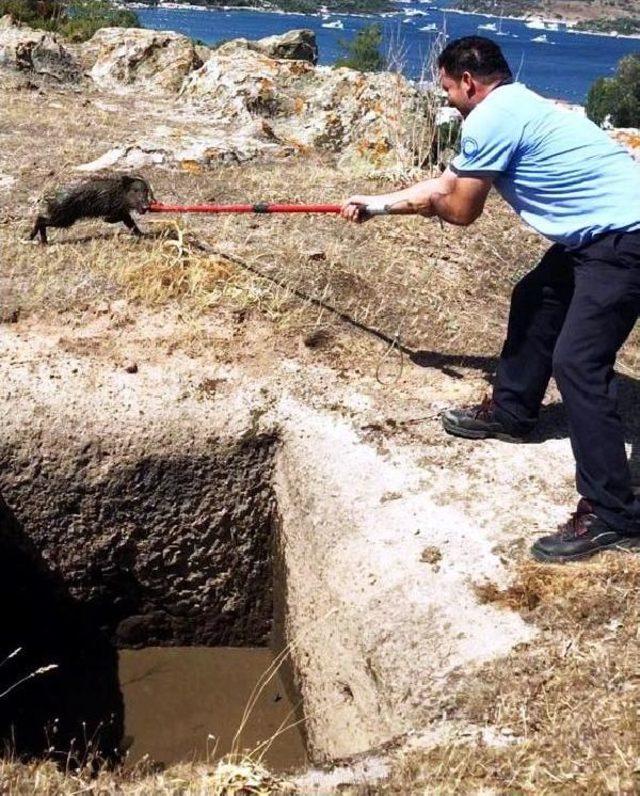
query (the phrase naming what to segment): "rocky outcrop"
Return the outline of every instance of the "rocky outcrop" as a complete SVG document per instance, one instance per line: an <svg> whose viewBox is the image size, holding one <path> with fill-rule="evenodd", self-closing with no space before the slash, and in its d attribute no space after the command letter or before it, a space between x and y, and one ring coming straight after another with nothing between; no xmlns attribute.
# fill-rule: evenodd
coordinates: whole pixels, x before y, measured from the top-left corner
<svg viewBox="0 0 640 796"><path fill-rule="evenodd" d="M56 36L31 29L14 22L10 16L6 15L0 19L0 66L36 75L48 76L58 81L73 81L79 78L80 72L77 62L68 50L60 44Z"/></svg>
<svg viewBox="0 0 640 796"><path fill-rule="evenodd" d="M318 49L315 34L310 29L299 29L285 32L284 34L267 37L254 41L243 39L233 40L236 45L242 44L247 48L263 54L271 58L289 60L303 60L315 65L318 59Z"/></svg>
<svg viewBox="0 0 640 796"><path fill-rule="evenodd" d="M124 169L137 169L151 165L178 163L183 168L194 172L212 165L222 163L242 163L262 155L283 156L294 153L294 148L278 141L268 123L262 120L256 120L246 125L232 128L222 122L201 124L199 128L192 131L178 133L167 125L154 131L153 136L130 145L118 146L102 154L96 160L75 166L77 171L89 173L113 167Z"/></svg>
<svg viewBox="0 0 640 796"><path fill-rule="evenodd" d="M424 96L402 76L390 73L370 74L348 69L315 66L317 47L312 31L298 30L256 41L234 40L213 51L196 47L188 37L173 32L138 29L108 28L99 30L90 41L74 49L78 62L54 38L4 21L0 27L0 62L42 73L59 74L79 73L78 63L100 88L119 94L142 93L151 97L153 104L175 96L179 100L163 110L164 125L154 125L143 138L114 142L110 148L96 154L98 159L79 168L115 166L129 168L172 161L199 167L222 161L241 162L263 154L282 155L315 149L332 151L351 163L363 160L365 169L393 167L416 142L405 140L404 131L419 129L406 120L419 109Z"/></svg>
<svg viewBox="0 0 640 796"><path fill-rule="evenodd" d="M635 161L640 161L640 131L636 128L617 128L609 131L610 136L628 150Z"/></svg>
<svg viewBox="0 0 640 796"><path fill-rule="evenodd" d="M89 42L87 49L95 58L89 75L99 86L120 92L144 90L162 94L177 93L188 73L201 66L202 62L192 41L188 37L172 32L137 29L105 28L98 31Z"/></svg>
<svg viewBox="0 0 640 796"><path fill-rule="evenodd" d="M413 111L420 100L418 91L401 76L389 73L367 74L345 68L313 67L309 62L274 59L245 46L243 42L232 41L219 48L200 69L186 79L181 91L182 100L197 104L214 117L228 120L236 126L249 124L260 118L267 120L275 138L283 143L298 149L320 148L364 158L382 164L393 157L393 151L398 145L404 116Z"/></svg>

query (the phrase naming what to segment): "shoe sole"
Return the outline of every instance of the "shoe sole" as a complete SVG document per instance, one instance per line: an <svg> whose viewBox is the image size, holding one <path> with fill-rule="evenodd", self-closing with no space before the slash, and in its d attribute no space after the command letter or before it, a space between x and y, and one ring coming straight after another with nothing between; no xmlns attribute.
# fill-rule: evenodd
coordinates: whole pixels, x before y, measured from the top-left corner
<svg viewBox="0 0 640 796"><path fill-rule="evenodd" d="M467 439L477 440L484 439L496 439L501 441L518 443L526 441L524 436L514 436L500 432L490 432L479 430L468 429L461 427L450 421L443 415L441 420L444 430L451 435Z"/></svg>
<svg viewBox="0 0 640 796"><path fill-rule="evenodd" d="M619 549L621 551L628 551L640 549L640 536L636 539L629 538L622 540L616 541L589 551L568 555L556 555L548 553L538 548L534 545L529 549L534 559L542 563L563 563L582 560L597 554L602 551Z"/></svg>

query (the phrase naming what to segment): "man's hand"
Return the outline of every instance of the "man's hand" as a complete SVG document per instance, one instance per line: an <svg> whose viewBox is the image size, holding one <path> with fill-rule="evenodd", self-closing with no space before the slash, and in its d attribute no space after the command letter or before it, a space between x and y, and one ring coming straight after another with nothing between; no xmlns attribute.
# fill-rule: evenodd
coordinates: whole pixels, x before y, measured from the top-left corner
<svg viewBox="0 0 640 796"><path fill-rule="evenodd" d="M424 217L430 217L436 214L430 198L430 191L440 183L436 179L420 183L415 186L388 194L372 195L353 195L342 204L341 214L343 218L356 223L362 223L377 215L383 214L400 215L420 215ZM427 191L423 190L426 185Z"/></svg>
<svg viewBox="0 0 640 796"><path fill-rule="evenodd" d="M363 223L373 217L366 213L366 205L376 200L376 197L368 195L355 195L348 198L342 205L341 216L347 220L357 223Z"/></svg>

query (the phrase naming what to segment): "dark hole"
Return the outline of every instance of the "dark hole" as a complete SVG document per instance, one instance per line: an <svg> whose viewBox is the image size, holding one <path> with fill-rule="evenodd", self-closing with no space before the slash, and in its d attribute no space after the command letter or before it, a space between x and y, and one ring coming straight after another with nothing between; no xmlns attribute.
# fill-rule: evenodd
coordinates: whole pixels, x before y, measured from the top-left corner
<svg viewBox="0 0 640 796"><path fill-rule="evenodd" d="M271 483L276 438L263 434L231 445L213 444L207 455L143 457L127 465L116 446L108 450L102 442L80 442L59 461L50 455L30 456L6 448L0 449L0 486L11 506L0 504L0 593L5 607L0 658L0 691L11 689L0 701L0 739L18 756L47 755L74 763L121 761L126 751L131 762L145 754L161 763L216 757L233 749L253 748L301 719L301 709L286 667L267 681L239 739L232 743L255 684L273 661L273 647L283 644L274 625L274 536L277 509ZM263 759L281 769L302 764L305 756L301 725L275 737Z"/></svg>

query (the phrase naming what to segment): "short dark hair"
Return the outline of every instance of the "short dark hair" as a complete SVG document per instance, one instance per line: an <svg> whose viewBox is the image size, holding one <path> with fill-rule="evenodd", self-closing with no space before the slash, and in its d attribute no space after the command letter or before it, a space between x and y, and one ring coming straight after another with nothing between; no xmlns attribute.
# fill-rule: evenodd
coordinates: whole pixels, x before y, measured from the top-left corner
<svg viewBox="0 0 640 796"><path fill-rule="evenodd" d="M479 36L468 36L454 40L447 45L438 58L438 66L452 77L459 79L464 72L468 72L474 77L484 81L495 78L511 79L512 75L510 67L505 59L499 46L491 39Z"/></svg>

